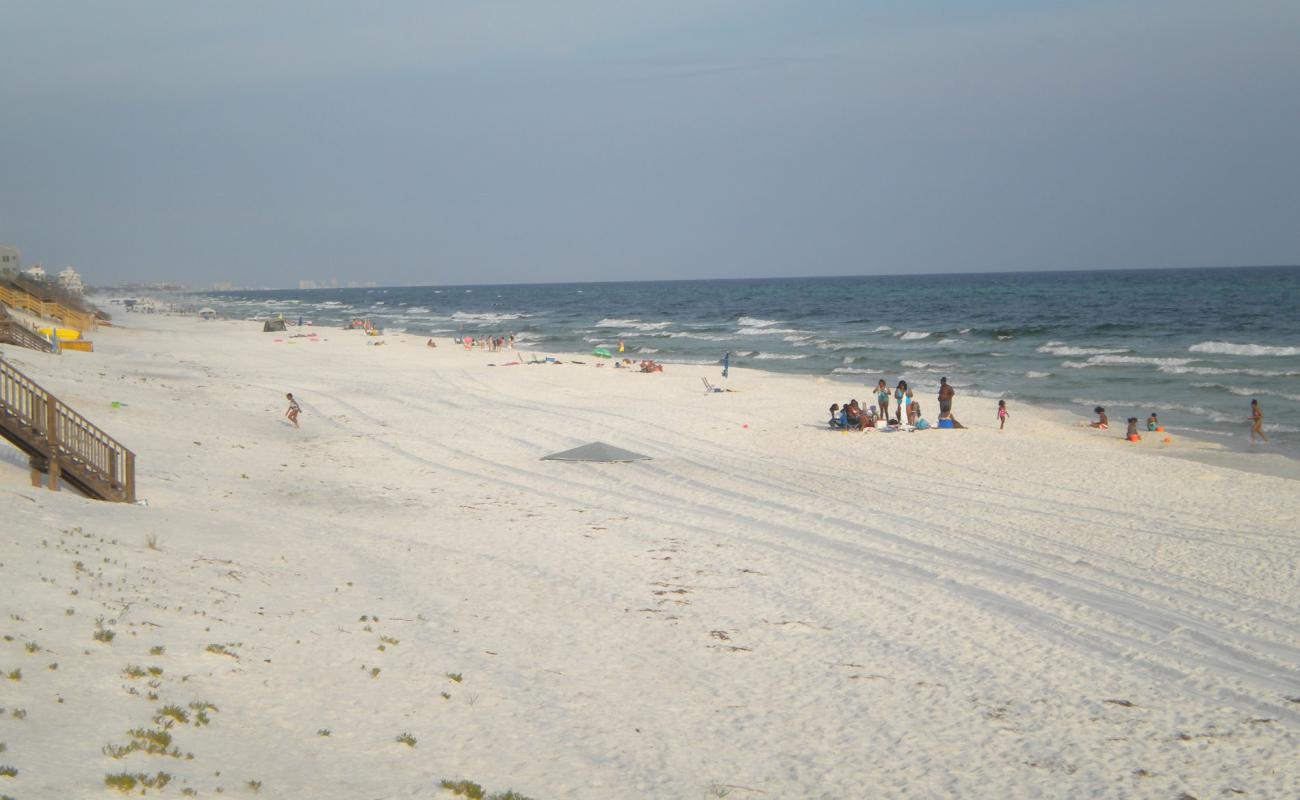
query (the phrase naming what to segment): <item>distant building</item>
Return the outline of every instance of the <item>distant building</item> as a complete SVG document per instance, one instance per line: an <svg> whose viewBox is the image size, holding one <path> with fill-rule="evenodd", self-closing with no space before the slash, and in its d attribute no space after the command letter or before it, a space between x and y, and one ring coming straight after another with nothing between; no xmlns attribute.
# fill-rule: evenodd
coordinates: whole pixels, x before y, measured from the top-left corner
<svg viewBox="0 0 1300 800"><path fill-rule="evenodd" d="M0 244L0 272L17 272L20 268L20 254L18 250L11 246Z"/></svg>
<svg viewBox="0 0 1300 800"><path fill-rule="evenodd" d="M42 265L38 263L27 269L22 271L23 275L34 280L44 281L47 277Z"/></svg>
<svg viewBox="0 0 1300 800"><path fill-rule="evenodd" d="M316 281L307 279L297 281L299 290L309 290L318 288Z"/></svg>
<svg viewBox="0 0 1300 800"><path fill-rule="evenodd" d="M61 287L70 292L77 294L83 294L85 288L82 280L80 276L72 266L67 266L58 275L58 282Z"/></svg>
<svg viewBox="0 0 1300 800"><path fill-rule="evenodd" d="M227 281L220 281L212 284L211 289L215 291L231 291L235 289L235 284Z"/></svg>

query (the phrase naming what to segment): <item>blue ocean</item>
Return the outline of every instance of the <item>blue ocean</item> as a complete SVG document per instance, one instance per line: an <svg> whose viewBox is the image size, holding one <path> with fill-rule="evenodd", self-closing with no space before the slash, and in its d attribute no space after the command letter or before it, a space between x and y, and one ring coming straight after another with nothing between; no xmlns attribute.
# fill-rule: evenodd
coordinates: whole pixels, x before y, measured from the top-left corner
<svg viewBox="0 0 1300 800"><path fill-rule="evenodd" d="M254 318L278 314L331 327L362 316L389 330L436 336L515 334L519 349L541 353L580 353L624 343L628 355L667 363L720 364L728 352L733 366L826 376L859 386L902 379L929 393L943 375L962 393L1070 409L1086 417L1095 405L1105 405L1113 421L1156 412L1168 429L1219 440L1237 450L1249 447L1249 400L1259 399L1272 452L1300 455L1300 267L809 278L331 289L208 293L203 300L229 316Z"/></svg>

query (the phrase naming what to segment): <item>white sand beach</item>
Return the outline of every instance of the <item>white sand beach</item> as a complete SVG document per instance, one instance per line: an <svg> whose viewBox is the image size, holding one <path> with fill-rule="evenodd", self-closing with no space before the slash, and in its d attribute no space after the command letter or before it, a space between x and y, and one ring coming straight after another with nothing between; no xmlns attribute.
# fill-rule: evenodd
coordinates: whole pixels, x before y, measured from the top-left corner
<svg viewBox="0 0 1300 800"><path fill-rule="evenodd" d="M1151 437L1139 445L1074 425L1068 415L1013 404L1007 430L998 432L993 401L958 396L954 412L968 430L854 434L826 430L825 408L867 388L736 368L721 395L702 390L718 369L675 365L651 375L586 364L504 366L515 354L474 352L401 334L378 346L359 332L315 328L319 341L261 332L256 323L132 315L94 334L96 352L50 356L6 346L3 356L137 453L140 505L108 504L31 486L25 458L0 442L0 768L0 793L19 800L112 796L104 777L120 773L172 776L158 796L313 798L453 798L439 782L465 780L532 798L1298 798L1300 785L1300 482L1197 460L1161 457L1161 447L1204 456L1210 445ZM622 464L555 463L539 458L595 439L654 458ZM170 734L165 753L112 754L152 731ZM305 408L299 431L283 418L287 391Z"/></svg>

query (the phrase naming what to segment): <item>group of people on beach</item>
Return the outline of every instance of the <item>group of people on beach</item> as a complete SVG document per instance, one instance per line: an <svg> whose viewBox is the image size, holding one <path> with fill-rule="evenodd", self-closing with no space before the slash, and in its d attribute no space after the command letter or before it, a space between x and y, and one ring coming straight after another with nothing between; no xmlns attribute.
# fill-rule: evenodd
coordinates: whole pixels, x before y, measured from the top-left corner
<svg viewBox="0 0 1300 800"><path fill-rule="evenodd" d="M829 423L832 428L865 430L880 429L915 428L924 429L931 426L923 417L920 404L906 380L899 380L892 393L883 377L875 387L876 404L864 409L855 397L842 406L838 403L831 406ZM952 407L955 391L945 376L940 381L937 397L939 408L939 427L961 427L952 416ZM999 404L999 420L1004 426L1007 416L1004 400ZM895 414L890 415L891 401Z"/></svg>
<svg viewBox="0 0 1300 800"><path fill-rule="evenodd" d="M1255 442L1257 436L1267 442L1268 438L1262 429L1263 421L1263 413L1257 399L1252 399L1250 403L1251 443ZM1096 406L1092 412L1098 416L1095 421L1088 423L1089 427L1100 430L1109 430L1109 421L1106 409L1102 406ZM1128 417L1126 423L1125 439L1131 442L1139 442L1142 438L1138 428L1139 424L1139 417ZM1159 421L1157 413L1152 411L1146 421L1146 431L1164 433L1164 428Z"/></svg>
<svg viewBox="0 0 1300 800"><path fill-rule="evenodd" d="M515 349L515 335L512 331L510 334L487 337L459 336L454 339L454 343L461 345L467 350L478 349L491 352L496 352Z"/></svg>

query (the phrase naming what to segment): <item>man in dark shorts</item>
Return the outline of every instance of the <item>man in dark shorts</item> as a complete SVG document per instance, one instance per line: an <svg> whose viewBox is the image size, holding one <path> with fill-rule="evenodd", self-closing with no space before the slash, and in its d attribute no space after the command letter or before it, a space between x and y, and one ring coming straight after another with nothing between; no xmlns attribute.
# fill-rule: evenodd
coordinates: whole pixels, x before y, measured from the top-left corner
<svg viewBox="0 0 1300 800"><path fill-rule="evenodd" d="M941 378L938 394L939 410L939 419L946 419L951 416L952 402L955 392L952 387L948 384L946 377Z"/></svg>

